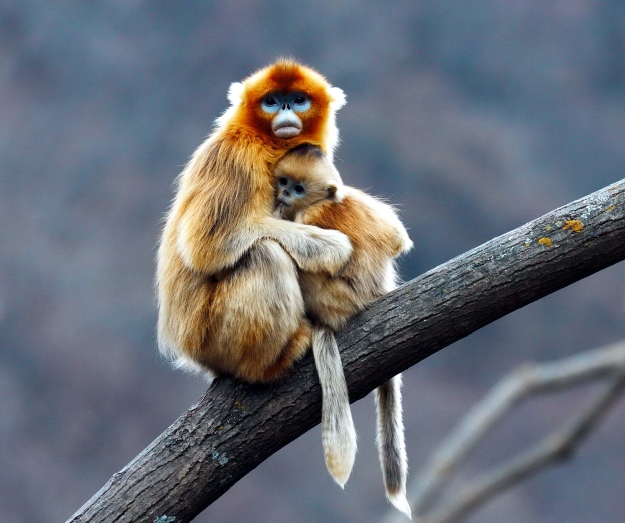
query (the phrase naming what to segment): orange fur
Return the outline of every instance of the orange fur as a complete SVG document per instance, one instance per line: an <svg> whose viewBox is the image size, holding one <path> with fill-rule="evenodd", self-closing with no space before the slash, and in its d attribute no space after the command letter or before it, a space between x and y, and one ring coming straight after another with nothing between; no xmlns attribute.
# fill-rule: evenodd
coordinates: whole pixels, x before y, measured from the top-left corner
<svg viewBox="0 0 625 523"><path fill-rule="evenodd" d="M275 167L274 178L285 176L302 183L307 189L306 197L296 202L291 209L280 208L280 213L283 218L325 229L341 231L349 237L353 247L353 252L348 263L337 277L328 274L300 271L300 281L308 314L312 319L336 330L342 329L349 318L359 312L376 299L394 288L396 284L395 258L413 246L393 207L355 188L343 185L339 173L327 157L311 153L312 148L300 149L304 152L290 151Z"/></svg>
<svg viewBox="0 0 625 523"><path fill-rule="evenodd" d="M161 352L175 360L179 366L205 371L215 375L230 374L251 382L267 382L278 378L307 350L310 340L310 330L298 284L297 268L333 274L344 265L351 252L348 239L340 233L283 221L272 217L274 192L272 174L275 163L288 150L304 142L314 143L331 156L338 139L334 114L342 103L342 92L332 86L318 73L291 60L281 60L252 75L241 84L232 84L229 95L232 106L218 119L215 131L196 151L178 179L177 192L165 224L158 253L156 282L159 306L158 339ZM272 117L260 109L263 98L271 93L288 93L294 91L307 94L312 102L310 108L300 115L303 126L300 135L288 139L276 137L271 128Z"/></svg>
<svg viewBox="0 0 625 523"><path fill-rule="evenodd" d="M319 146L324 152L328 152L328 144L324 142L325 130L328 126L331 115L326 109L333 100L330 93L330 86L324 78L313 70L301 66L291 61L282 61L275 64L267 74L266 70L262 70L248 78L244 83L243 97L245 101L232 123L237 130L250 129L254 131L261 130L266 138L271 136L271 119L260 109L260 103L267 94L275 91L284 93L289 92L304 92L309 95L312 101L312 107L302 118L304 125L304 131L299 135L297 141L290 142L290 148L302 143L312 143ZM273 139L266 141L266 145L277 148L285 152L283 140Z"/></svg>
<svg viewBox="0 0 625 523"><path fill-rule="evenodd" d="M344 327L348 319L396 286L395 258L413 246L393 207L355 188L343 186L339 174L328 158L314 152L314 147L290 151L276 166L274 177L285 182L277 188L277 210L282 217L322 228L341 231L349 237L354 249L349 261L339 275L300 270L300 284L307 313L313 323L313 350L323 392L322 437L328 470L339 484L344 485L352 469L356 449L355 432L349 406L349 399L334 333ZM405 449L401 408L401 374L376 389L376 400L378 420L378 445L388 500L410 518L411 510L406 495L407 461ZM289 206L280 205L281 187L294 187L296 182L301 185L299 198L282 198Z"/></svg>
<svg viewBox="0 0 625 523"><path fill-rule="evenodd" d="M349 237L354 249L352 256L338 278L325 274L301 272L300 281L308 314L314 319L337 330L342 329L348 319L365 308L369 304L395 287L396 277L394 258L410 249L412 245L404 228L391 207L377 199L353 187L344 187L344 196L341 202L327 202L303 212L297 221L327 229L334 229L344 233Z"/></svg>

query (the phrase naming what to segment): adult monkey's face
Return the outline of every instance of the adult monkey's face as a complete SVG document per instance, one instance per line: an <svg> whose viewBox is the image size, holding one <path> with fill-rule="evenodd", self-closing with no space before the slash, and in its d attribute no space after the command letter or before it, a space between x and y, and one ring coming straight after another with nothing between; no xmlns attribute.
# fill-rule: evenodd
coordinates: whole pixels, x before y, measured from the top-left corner
<svg viewBox="0 0 625 523"><path fill-rule="evenodd" d="M262 110L269 115L272 115L271 126L271 130L276 137L285 139L297 136L301 133L303 126L302 120L299 115L309 110L311 106L311 100L306 94L298 92L294 92L285 94L279 93L271 93L264 97L261 103Z"/></svg>

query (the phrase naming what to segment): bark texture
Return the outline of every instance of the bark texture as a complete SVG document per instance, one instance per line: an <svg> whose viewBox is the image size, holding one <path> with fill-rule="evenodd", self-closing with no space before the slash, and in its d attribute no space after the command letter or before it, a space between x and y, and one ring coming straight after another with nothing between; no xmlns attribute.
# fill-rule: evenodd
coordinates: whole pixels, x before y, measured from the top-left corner
<svg viewBox="0 0 625 523"><path fill-rule="evenodd" d="M383 298L351 322L337 340L342 354L351 401L356 401L396 374L500 317L617 262L625 259L625 179L586 197L564 206L472 250L414 279ZM279 449L321 421L320 389L310 353L282 383L270 387L251 386L229 379L216 379L205 395L98 492L68 522L141 522L176 523L190 521L238 480Z"/></svg>

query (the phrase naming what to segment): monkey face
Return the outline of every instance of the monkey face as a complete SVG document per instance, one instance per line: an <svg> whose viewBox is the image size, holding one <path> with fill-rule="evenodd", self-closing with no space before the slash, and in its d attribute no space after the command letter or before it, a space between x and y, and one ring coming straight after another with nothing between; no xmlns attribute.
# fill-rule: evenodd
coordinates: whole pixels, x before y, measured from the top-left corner
<svg viewBox="0 0 625 523"><path fill-rule="evenodd" d="M264 112L272 116L271 125L271 129L274 135L279 138L293 138L301 133L303 125L299 114L306 112L311 106L311 102L310 97L303 93L294 92L285 94L277 93L271 93L264 98L261 103L261 107Z"/></svg>
<svg viewBox="0 0 625 523"><path fill-rule="evenodd" d="M276 208L280 216L285 219L292 220L300 213L322 202L332 201L336 201L337 187L336 183L331 181L325 182L317 180L306 180L299 178L293 178L286 175L282 175L278 177L276 200Z"/></svg>
<svg viewBox="0 0 625 523"><path fill-rule="evenodd" d="M307 198L307 193L306 186L302 183L293 179L283 176L278 179L278 184L277 201L282 205L288 207L299 207Z"/></svg>
<svg viewBox="0 0 625 523"><path fill-rule="evenodd" d="M245 128L270 139L273 147L290 147L305 142L321 145L325 150L334 146L337 134L334 128L333 113L344 104L344 94L340 89L331 86L326 79L315 71L289 59L282 59L255 73L240 83L236 82L230 86L229 96L232 106L220 119L218 123L227 124L233 129Z"/></svg>

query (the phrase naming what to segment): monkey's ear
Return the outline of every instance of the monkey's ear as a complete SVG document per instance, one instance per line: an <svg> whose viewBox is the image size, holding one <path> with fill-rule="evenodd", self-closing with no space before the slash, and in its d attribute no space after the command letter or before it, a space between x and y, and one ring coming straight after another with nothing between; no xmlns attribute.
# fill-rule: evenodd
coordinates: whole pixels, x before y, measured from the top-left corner
<svg viewBox="0 0 625 523"><path fill-rule="evenodd" d="M346 101L346 96L342 89L335 87L331 87L330 92L332 99L330 103L330 108L336 111L345 105Z"/></svg>
<svg viewBox="0 0 625 523"><path fill-rule="evenodd" d="M331 181L327 186L328 198L333 201L339 203L343 200L344 195L344 191L340 190L339 186Z"/></svg>
<svg viewBox="0 0 625 523"><path fill-rule="evenodd" d="M243 83L239 82L233 82L230 86L228 92L228 99L233 106L238 106L241 102L244 89Z"/></svg>

